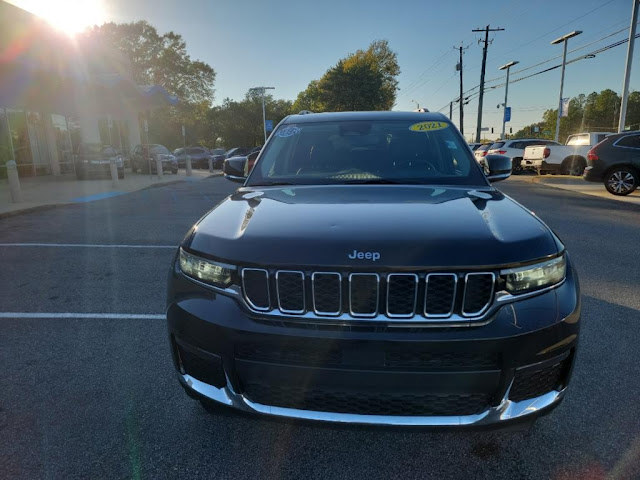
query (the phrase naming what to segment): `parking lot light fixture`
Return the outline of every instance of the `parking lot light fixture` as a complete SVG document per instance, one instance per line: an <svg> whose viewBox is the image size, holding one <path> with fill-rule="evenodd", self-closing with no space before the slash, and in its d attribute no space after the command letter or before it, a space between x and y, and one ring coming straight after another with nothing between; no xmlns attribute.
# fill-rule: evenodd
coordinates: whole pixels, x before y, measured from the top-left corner
<svg viewBox="0 0 640 480"><path fill-rule="evenodd" d="M576 36L582 33L582 31L573 31L569 33L550 42L551 46L552 45L563 43L563 57L561 73L561 79L559 99L558 108L557 120L554 140L557 142L559 138L559 132L560 122L562 111L562 103L563 87L566 63L567 45L567 41L571 38Z"/></svg>
<svg viewBox="0 0 640 480"><path fill-rule="evenodd" d="M508 104L507 101L508 95L509 77L510 67L515 65L519 63L519 61L512 61L500 67L499 66L499 70L507 70L506 77L505 98L503 106L504 106L503 118L502 129L502 133L501 138L504 139L505 137L506 115L506 109Z"/></svg>
<svg viewBox="0 0 640 480"><path fill-rule="evenodd" d="M258 87L254 87L249 90L251 91L260 92L262 99L262 105L263 123L264 141L266 144L267 137L266 128L266 124L265 101L265 91L269 89L275 89L275 87L269 87L262 86Z"/></svg>

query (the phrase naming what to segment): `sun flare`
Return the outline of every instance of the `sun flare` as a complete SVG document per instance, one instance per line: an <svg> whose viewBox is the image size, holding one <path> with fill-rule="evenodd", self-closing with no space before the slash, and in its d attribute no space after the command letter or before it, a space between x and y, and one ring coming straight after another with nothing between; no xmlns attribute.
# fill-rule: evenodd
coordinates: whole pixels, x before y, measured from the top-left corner
<svg viewBox="0 0 640 480"><path fill-rule="evenodd" d="M98 25L105 22L104 0L10 0L10 2L23 9L29 11L42 18L56 28L69 35L74 35L93 25Z"/></svg>

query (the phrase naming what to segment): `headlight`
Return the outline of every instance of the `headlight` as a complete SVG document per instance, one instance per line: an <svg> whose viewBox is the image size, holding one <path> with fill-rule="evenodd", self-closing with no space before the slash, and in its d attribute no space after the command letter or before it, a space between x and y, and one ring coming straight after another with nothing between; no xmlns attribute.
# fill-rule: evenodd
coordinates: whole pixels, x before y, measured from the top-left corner
<svg viewBox="0 0 640 480"><path fill-rule="evenodd" d="M203 282L211 284L223 288L229 286L232 282L232 276L235 271L235 267L228 265L214 262L191 254L185 251L181 248L179 252L179 261L180 269L187 275Z"/></svg>
<svg viewBox="0 0 640 480"><path fill-rule="evenodd" d="M566 273L566 260L564 254L562 256L551 260L521 268L504 270L500 272L505 282L505 289L512 294L518 294L554 285L564 280Z"/></svg>

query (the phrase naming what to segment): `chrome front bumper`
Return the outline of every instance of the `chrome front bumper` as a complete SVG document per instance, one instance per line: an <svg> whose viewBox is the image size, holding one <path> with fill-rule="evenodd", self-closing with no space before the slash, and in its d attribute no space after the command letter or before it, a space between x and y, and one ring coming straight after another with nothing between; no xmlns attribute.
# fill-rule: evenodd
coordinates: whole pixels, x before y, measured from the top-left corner
<svg viewBox="0 0 640 480"><path fill-rule="evenodd" d="M444 427L467 426L497 426L502 423L511 421L532 419L558 405L564 396L566 389L552 391L540 396L517 402L508 399L510 387L499 405L488 409L479 414L455 416L396 416L352 414L304 410L270 406L253 402L242 395L233 391L228 380L226 387L218 388L200 381L186 374L178 374L180 382L186 387L200 396L238 410L287 418L341 423L397 426L421 426Z"/></svg>

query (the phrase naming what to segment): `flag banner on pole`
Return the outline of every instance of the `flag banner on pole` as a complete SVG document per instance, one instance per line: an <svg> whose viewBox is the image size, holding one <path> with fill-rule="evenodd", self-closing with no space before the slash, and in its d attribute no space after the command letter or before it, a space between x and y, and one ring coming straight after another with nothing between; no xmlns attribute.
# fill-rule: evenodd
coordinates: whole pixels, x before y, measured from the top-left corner
<svg viewBox="0 0 640 480"><path fill-rule="evenodd" d="M567 117L568 115L570 98L563 98L562 101L562 106L561 117Z"/></svg>

